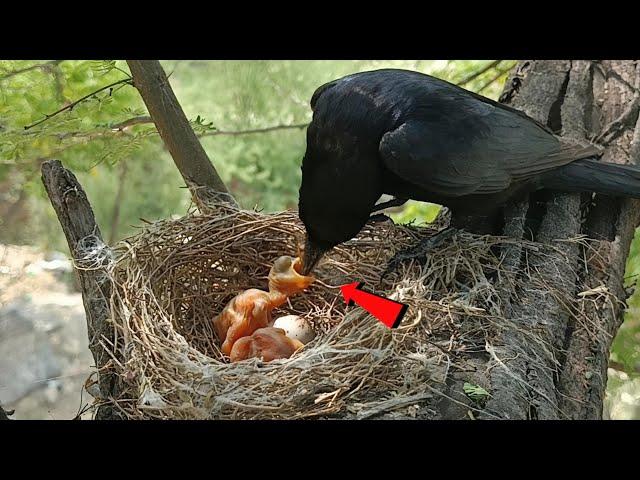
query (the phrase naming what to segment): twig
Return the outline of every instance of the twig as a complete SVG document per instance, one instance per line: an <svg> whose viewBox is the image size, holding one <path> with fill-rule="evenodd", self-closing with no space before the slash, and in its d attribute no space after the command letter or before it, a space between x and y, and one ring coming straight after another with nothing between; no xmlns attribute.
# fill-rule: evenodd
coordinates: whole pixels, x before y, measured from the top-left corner
<svg viewBox="0 0 640 480"><path fill-rule="evenodd" d="M491 62L484 67L470 75L465 78L456 84L459 86L463 86L469 83L489 70L499 65L503 60L496 60Z"/></svg>
<svg viewBox="0 0 640 480"><path fill-rule="evenodd" d="M115 65L113 67L114 69L119 71L127 76L131 77L130 76L130 73L120 68Z"/></svg>
<svg viewBox="0 0 640 480"><path fill-rule="evenodd" d="M609 361L608 367L617 371L629 374L630 373L625 366L625 365L619 362L611 361ZM640 368L638 367L632 367L631 371L634 374L640 373Z"/></svg>
<svg viewBox="0 0 640 480"><path fill-rule="evenodd" d="M36 126L61 113L67 110L71 110L78 104L99 93L103 91L114 87L118 85L127 83L132 85L132 79L129 77L105 86L89 94L50 114L43 114L46 116L44 118L32 124L23 127L26 131Z"/></svg>
<svg viewBox="0 0 640 480"><path fill-rule="evenodd" d="M105 129L97 130L91 130L83 132L79 131L60 133L51 133L50 135L55 137L59 140L70 138L86 139L82 144L87 144L99 138L112 135L116 136L125 134L127 129L133 126L143 124L153 123L149 117L145 116L139 116L121 122ZM250 134L258 134L267 133L280 130L296 129L305 127L309 124L296 124L292 125L278 125L267 127L254 129L226 131L219 130L198 135L199 137L213 134L221 136L227 135L232 136L236 136ZM49 153L50 156L55 156L60 154L71 146L66 146ZM32 135L36 132L25 132L24 135ZM72 146L78 144L74 143Z"/></svg>
<svg viewBox="0 0 640 480"><path fill-rule="evenodd" d="M480 93L486 89L491 85L498 80L503 76L508 73L511 68L510 68L502 70L498 70L498 74L484 84L476 93Z"/></svg>
<svg viewBox="0 0 640 480"><path fill-rule="evenodd" d="M95 138L111 134L118 134L135 125L147 124L154 123L149 116L140 116L134 117L116 124L104 129L83 131L68 132L60 134L55 134L59 139L63 139L73 137L88 137L91 141ZM239 130L218 130L197 134L198 137L211 136L238 136L242 135L267 133L280 130L301 129L307 127L309 123L302 123L289 125L285 124L253 129ZM30 132L25 134L33 134Z"/></svg>
<svg viewBox="0 0 640 480"><path fill-rule="evenodd" d="M40 69L44 71L49 71L52 67L57 65L64 60L54 60L45 63L37 64L27 67L9 72L1 76L0 77L0 81L5 80L17 75L28 72L33 70Z"/></svg>
<svg viewBox="0 0 640 480"><path fill-rule="evenodd" d="M137 116L139 117L134 117L126 120L117 124L112 125L109 130L116 131L122 131L125 129L135 125L142 124L153 123L153 122L150 116Z"/></svg>
<svg viewBox="0 0 640 480"><path fill-rule="evenodd" d="M212 136L225 135L234 136L250 134L271 132L279 130L298 129L302 129L307 127L310 123L303 123L287 125L282 124L268 127L252 129L232 131L221 130L217 130L209 132L206 132L198 136L202 137L207 136Z"/></svg>

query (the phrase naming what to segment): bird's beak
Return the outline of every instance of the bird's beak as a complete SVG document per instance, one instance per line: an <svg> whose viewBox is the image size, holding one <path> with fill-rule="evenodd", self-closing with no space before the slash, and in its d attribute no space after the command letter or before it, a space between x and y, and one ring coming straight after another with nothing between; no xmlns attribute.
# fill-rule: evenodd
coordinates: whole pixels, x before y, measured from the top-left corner
<svg viewBox="0 0 640 480"><path fill-rule="evenodd" d="M320 246L311 241L307 238L305 242L304 249L302 253L302 264L301 275L309 275L323 255L330 249L324 246Z"/></svg>

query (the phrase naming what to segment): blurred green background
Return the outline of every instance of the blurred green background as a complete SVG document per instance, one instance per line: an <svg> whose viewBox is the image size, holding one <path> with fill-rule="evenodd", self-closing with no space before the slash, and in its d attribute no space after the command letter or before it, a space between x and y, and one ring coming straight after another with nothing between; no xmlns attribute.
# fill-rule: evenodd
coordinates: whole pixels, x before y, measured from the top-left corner
<svg viewBox="0 0 640 480"><path fill-rule="evenodd" d="M0 244L34 245L45 250L67 251L65 239L39 179L40 161L56 157L76 173L94 208L103 236L112 243L134 232L143 219L151 221L185 213L191 204L187 189L151 123L135 123L148 114L135 88L119 84L36 126L24 129L69 103L125 77L128 71L125 61L0 61ZM381 68L405 68L435 75L497 100L509 70L517 63L512 60L442 61L183 61L162 61L178 99L223 179L243 207L274 211L296 207L300 176L300 163L305 149L305 124L310 121L309 99L318 85L350 73ZM640 392L640 298L632 296L624 324L613 346L606 414L614 418L639 418ZM411 201L394 215L395 221L431 222L439 207ZM636 235L628 263L627 281L631 287L640 271L640 237Z"/></svg>

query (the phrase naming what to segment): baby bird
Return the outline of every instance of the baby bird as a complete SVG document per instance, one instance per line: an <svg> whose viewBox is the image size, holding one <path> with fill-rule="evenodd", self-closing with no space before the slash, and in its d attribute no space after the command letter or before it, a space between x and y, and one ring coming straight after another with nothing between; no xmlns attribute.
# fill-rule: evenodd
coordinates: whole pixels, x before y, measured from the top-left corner
<svg viewBox="0 0 640 480"><path fill-rule="evenodd" d="M298 340L287 337L284 330L279 328L268 327L258 329L250 336L239 339L233 346L230 354L230 358L232 362L243 360L250 358L260 358L263 362L268 362L275 359L289 358L294 352L303 346L303 343Z"/></svg>
<svg viewBox="0 0 640 480"><path fill-rule="evenodd" d="M217 336L222 342L221 350L224 355L229 355L233 345L238 339L250 335L258 329L266 327L271 323L271 305L269 293L258 289L249 289L234 297L219 315L213 321Z"/></svg>
<svg viewBox="0 0 640 480"><path fill-rule="evenodd" d="M299 273L302 267L299 258L294 258L287 256L282 256L276 260L269 273L269 292L257 289L249 289L234 297L213 321L214 328L219 339L222 343L221 350L223 354L229 356L236 341L241 338L252 335L255 331L273 325L271 311L285 303L288 297L304 290L315 280L313 276L304 276Z"/></svg>

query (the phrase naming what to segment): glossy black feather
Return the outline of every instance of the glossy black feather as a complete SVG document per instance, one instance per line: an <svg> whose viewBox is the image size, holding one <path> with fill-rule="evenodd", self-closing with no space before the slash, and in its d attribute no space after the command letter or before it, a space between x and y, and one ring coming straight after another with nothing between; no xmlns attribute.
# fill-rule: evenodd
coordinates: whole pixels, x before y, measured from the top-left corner
<svg viewBox="0 0 640 480"><path fill-rule="evenodd" d="M519 111L430 76L410 71L386 69L352 75L328 83L317 89L311 100L313 119L307 131L307 149L303 160L299 210L311 241L328 248L355 236L365 223L374 204L382 193L441 204L470 212L485 212L526 191L548 187L570 190L572 179L580 177L579 186L584 190L599 191L598 179L587 180L594 168L591 162L584 170L577 164L570 169L563 168L577 160L597 157L597 148L575 145L559 139L545 126ZM628 182L620 194L640 194L640 181L621 173L616 182ZM554 172L558 172L557 178L551 182Z"/></svg>

